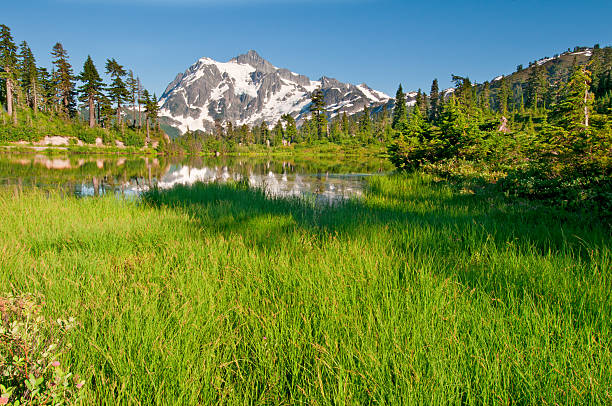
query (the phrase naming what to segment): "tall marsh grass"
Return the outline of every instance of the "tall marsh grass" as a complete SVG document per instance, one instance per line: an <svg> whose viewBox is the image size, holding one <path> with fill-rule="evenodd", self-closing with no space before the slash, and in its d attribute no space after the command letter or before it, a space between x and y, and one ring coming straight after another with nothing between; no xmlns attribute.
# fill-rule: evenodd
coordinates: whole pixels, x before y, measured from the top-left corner
<svg viewBox="0 0 612 406"><path fill-rule="evenodd" d="M0 196L0 291L34 292L45 296L47 313L55 317L73 315L79 324L71 339L72 349L63 361L87 380L82 392L88 404L208 404L212 403L315 404L502 404L610 404L612 400L612 298L610 229L560 210L460 193L420 175L371 178L366 197L327 207L295 199L272 198L242 185L198 185L148 193L140 203L109 197L93 199L64 198L33 192L17 195L5 190Z"/></svg>

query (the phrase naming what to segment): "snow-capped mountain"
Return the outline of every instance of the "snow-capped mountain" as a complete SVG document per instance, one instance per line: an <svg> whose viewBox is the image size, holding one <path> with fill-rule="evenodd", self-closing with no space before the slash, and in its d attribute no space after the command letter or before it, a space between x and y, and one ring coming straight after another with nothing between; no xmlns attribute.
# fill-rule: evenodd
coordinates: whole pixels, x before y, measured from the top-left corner
<svg viewBox="0 0 612 406"><path fill-rule="evenodd" d="M323 77L319 81L314 81L305 76L274 66L251 50L246 54L238 56L227 62L218 62L208 58L202 58L184 72L179 74L167 87L160 99L160 115L164 122L178 129L183 133L188 130L211 130L216 120L223 122L231 122L235 125L256 125L264 121L269 125L273 125L285 114L292 115L299 123L310 116L311 93L318 88L322 89L328 113L332 117L345 112L349 115L363 110L366 105L374 109L379 108L393 102L388 95L370 88L366 84L356 85L343 83L333 78ZM408 95L408 102L412 101Z"/></svg>

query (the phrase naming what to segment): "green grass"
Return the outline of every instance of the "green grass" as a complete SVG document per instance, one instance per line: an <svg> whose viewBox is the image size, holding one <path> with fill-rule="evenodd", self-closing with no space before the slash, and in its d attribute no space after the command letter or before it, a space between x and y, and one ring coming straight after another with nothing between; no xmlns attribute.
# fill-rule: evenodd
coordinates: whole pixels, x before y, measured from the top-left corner
<svg viewBox="0 0 612 406"><path fill-rule="evenodd" d="M148 194L146 204L113 198L81 199L32 192L17 196L5 190L0 197L0 291L38 292L46 298L45 311L54 317L76 316L81 326L71 337L73 348L66 362L87 379L85 404L208 404L212 403L401 404L608 404L612 403L611 282L612 255L609 229L571 214L526 203L460 193L421 175L371 178L367 197L326 208L307 201L271 198L240 185L199 185Z"/></svg>

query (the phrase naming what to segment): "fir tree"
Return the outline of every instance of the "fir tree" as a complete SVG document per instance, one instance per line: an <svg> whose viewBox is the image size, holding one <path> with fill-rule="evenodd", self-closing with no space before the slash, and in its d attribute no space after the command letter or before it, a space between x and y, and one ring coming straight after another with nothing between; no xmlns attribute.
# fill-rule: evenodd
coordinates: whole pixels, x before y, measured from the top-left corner
<svg viewBox="0 0 612 406"><path fill-rule="evenodd" d="M136 126L136 113L135 115L136 110L137 98L136 98L138 90L138 82L134 76L133 71L129 69L128 76L126 82L128 88L131 95L132 108L133 120L133 125Z"/></svg>
<svg viewBox="0 0 612 406"><path fill-rule="evenodd" d="M142 129L142 120L141 105L142 105L140 101L142 98L143 94L143 90L140 79L138 76L137 81L137 93L138 113L138 118L139 122L138 127Z"/></svg>
<svg viewBox="0 0 612 406"><path fill-rule="evenodd" d="M510 92L507 81L505 75L501 80L500 88L499 93L499 110L503 117L508 116L508 100Z"/></svg>
<svg viewBox="0 0 612 406"><path fill-rule="evenodd" d="M42 97L41 104L45 111L51 111L53 107L54 99L56 92L55 85L51 75L46 68L41 67L37 69L38 82L40 87L40 93Z"/></svg>
<svg viewBox="0 0 612 406"><path fill-rule="evenodd" d="M396 93L394 111L393 109L392 129L400 131L407 124L407 120L406 99L401 84L400 84Z"/></svg>
<svg viewBox="0 0 612 406"><path fill-rule="evenodd" d="M568 131L569 136L564 142L566 147L570 147L574 149L581 149L586 147L590 121L591 110L593 102L593 95L589 92L591 79L591 73L584 67L577 67L570 80L564 87L562 100L556 107L553 115L557 118L557 122Z"/></svg>
<svg viewBox="0 0 612 406"><path fill-rule="evenodd" d="M311 103L310 110L313 115L313 121L316 127L316 137L320 140L327 136L327 113L325 107L324 96L323 92L320 87L314 91L311 96Z"/></svg>
<svg viewBox="0 0 612 406"><path fill-rule="evenodd" d="M348 117L346 111L344 111L342 115L341 124L341 130L344 135L348 137L349 135L349 124Z"/></svg>
<svg viewBox="0 0 612 406"><path fill-rule="evenodd" d="M108 89L110 99L116 104L116 117L117 125L121 126L122 122L121 117L121 107L123 103L129 100L130 95L123 78L126 74L125 68L121 65L114 59L107 59L106 66L106 73L111 75L112 81Z"/></svg>
<svg viewBox="0 0 612 406"><path fill-rule="evenodd" d="M65 114L72 114L75 112L74 89L74 77L71 64L68 61L68 52L63 48L62 44L58 42L54 46L52 50L53 63L55 67L53 79L55 83L60 111Z"/></svg>
<svg viewBox="0 0 612 406"><path fill-rule="evenodd" d="M296 138L297 136L297 130L296 123L294 118L288 114L286 114L281 117L284 122L285 120L285 136L288 141L294 143L292 142L297 142Z"/></svg>
<svg viewBox="0 0 612 406"><path fill-rule="evenodd" d="M439 90L438 84L438 80L434 79L431 86L429 101L430 99L430 110L429 119L434 123L437 119L439 114L438 113Z"/></svg>
<svg viewBox="0 0 612 406"><path fill-rule="evenodd" d="M528 80L527 84L528 94L528 101L527 99L528 106L534 110L537 110L543 103L546 97L547 83L546 78L544 73L544 69L541 65L535 64L532 68Z"/></svg>
<svg viewBox="0 0 612 406"><path fill-rule="evenodd" d="M36 62L32 52L26 41L23 41L20 46L20 59L19 68L21 75L21 84L24 91L27 103L35 112L38 111L38 96L39 92L38 85L38 70L36 66Z"/></svg>
<svg viewBox="0 0 612 406"><path fill-rule="evenodd" d="M481 96L481 101L480 105L483 112L488 113L490 109L490 84L488 81L483 84L483 90Z"/></svg>
<svg viewBox="0 0 612 406"><path fill-rule="evenodd" d="M363 143L372 135L372 122L370 116L370 108L366 105L360 118L359 123L359 129Z"/></svg>
<svg viewBox="0 0 612 406"><path fill-rule="evenodd" d="M147 128L147 137L146 144L148 145L151 139L151 133L150 124L155 124L157 121L158 108L157 101L155 96L151 97L148 90L146 88L142 93L142 98L139 102L144 105L145 109L145 125Z"/></svg>
<svg viewBox="0 0 612 406"><path fill-rule="evenodd" d="M78 80L84 84L78 88L80 102L87 103L89 115L89 124L90 128L94 128L96 123L95 118L95 108L94 104L101 94L103 86L103 82L90 56L88 56L83 66L83 70L78 77Z"/></svg>
<svg viewBox="0 0 612 406"><path fill-rule="evenodd" d="M282 144L284 134L283 133L283 127L280 118L274 127L272 133L272 145L275 146L281 146Z"/></svg>
<svg viewBox="0 0 612 406"><path fill-rule="evenodd" d="M10 28L3 24L0 24L0 78L4 81L7 109L7 113L13 117L14 124L17 125L17 116L16 109L13 103L17 74L17 49L10 31Z"/></svg>

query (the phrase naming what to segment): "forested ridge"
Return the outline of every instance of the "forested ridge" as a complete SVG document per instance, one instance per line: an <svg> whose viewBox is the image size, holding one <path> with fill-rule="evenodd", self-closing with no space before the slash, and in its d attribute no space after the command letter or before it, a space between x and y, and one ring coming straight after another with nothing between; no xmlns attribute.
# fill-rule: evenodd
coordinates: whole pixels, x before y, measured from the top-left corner
<svg viewBox="0 0 612 406"><path fill-rule="evenodd" d="M110 83L105 83L91 56L86 59L80 72L76 73L70 61L68 52L59 41L51 49L52 63L51 69L37 65L36 59L27 42L23 41L17 45L8 26L1 24L0 29L0 101L6 111L0 113L0 142L23 141L37 141L48 135L58 135L70 137L88 144L116 145L116 140L126 146L139 147L157 145L159 149L166 142L157 120L158 108L155 95L144 89L139 78L135 74L112 58L107 58L104 67Z"/></svg>

